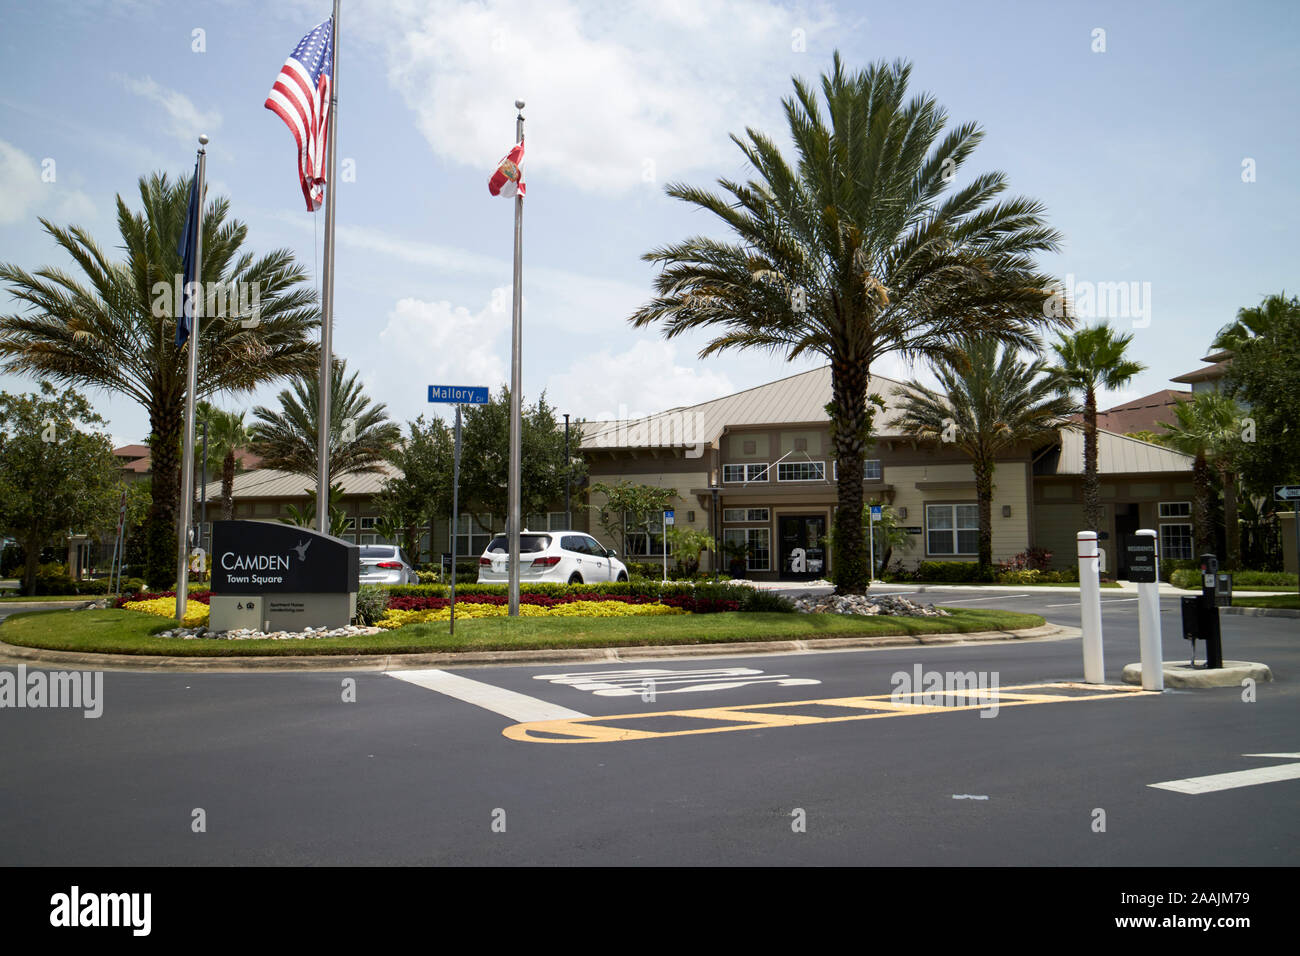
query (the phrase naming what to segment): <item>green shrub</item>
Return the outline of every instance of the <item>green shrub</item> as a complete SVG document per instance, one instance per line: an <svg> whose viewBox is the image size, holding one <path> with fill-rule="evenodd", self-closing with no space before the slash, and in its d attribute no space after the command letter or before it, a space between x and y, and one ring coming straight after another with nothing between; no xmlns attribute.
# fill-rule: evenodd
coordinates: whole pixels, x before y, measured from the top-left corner
<svg viewBox="0 0 1300 956"><path fill-rule="evenodd" d="M1036 569L1024 569L1001 571L997 576L998 583L1022 585L1038 583L1042 578L1042 572Z"/></svg>
<svg viewBox="0 0 1300 956"><path fill-rule="evenodd" d="M741 600L741 610L747 612L791 612L795 610L793 603L786 597L774 591L757 588L743 588L748 592Z"/></svg>
<svg viewBox="0 0 1300 956"><path fill-rule="evenodd" d="M76 593L76 585L71 577L66 564L51 563L38 565L35 583L35 595L67 595Z"/></svg>
<svg viewBox="0 0 1300 956"><path fill-rule="evenodd" d="M952 561L922 561L917 570L917 581L958 583L976 581L980 579L981 568L976 562Z"/></svg>
<svg viewBox="0 0 1300 956"><path fill-rule="evenodd" d="M1295 590L1298 586L1297 575L1294 573L1244 570L1233 572L1233 578L1234 586L1259 586L1276 587L1280 590L1284 589Z"/></svg>
<svg viewBox="0 0 1300 956"><path fill-rule="evenodd" d="M76 593L84 595L105 595L108 593L109 583L107 578L84 580L76 583Z"/></svg>
<svg viewBox="0 0 1300 956"><path fill-rule="evenodd" d="M361 585L356 601L356 619L359 624L372 627L383 615L387 607L389 592L387 588L379 585Z"/></svg>

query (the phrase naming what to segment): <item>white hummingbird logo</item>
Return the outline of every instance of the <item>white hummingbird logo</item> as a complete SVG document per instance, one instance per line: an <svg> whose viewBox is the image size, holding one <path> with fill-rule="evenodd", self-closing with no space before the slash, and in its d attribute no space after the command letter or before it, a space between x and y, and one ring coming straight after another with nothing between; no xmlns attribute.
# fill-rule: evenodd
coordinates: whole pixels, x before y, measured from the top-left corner
<svg viewBox="0 0 1300 956"><path fill-rule="evenodd" d="M300 561L305 561L305 554L312 542L310 538L304 542L301 542L293 547Z"/></svg>

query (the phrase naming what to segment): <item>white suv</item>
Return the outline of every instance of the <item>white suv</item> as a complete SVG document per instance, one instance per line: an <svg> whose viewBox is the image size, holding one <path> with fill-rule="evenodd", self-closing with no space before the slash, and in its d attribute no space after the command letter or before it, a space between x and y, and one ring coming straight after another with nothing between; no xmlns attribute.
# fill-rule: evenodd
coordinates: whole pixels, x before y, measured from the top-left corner
<svg viewBox="0 0 1300 956"><path fill-rule="evenodd" d="M526 530L520 533L519 581L524 582L592 583L629 580L626 566L616 558L616 552L605 548L588 534L575 531L530 532ZM506 583L509 579L508 536L499 533L491 540L479 561L478 583Z"/></svg>

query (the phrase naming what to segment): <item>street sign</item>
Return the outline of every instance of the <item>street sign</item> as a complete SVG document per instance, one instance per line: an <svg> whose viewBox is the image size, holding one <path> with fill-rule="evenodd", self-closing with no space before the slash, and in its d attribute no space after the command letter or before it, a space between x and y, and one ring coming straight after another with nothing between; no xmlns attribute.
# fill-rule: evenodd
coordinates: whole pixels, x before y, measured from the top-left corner
<svg viewBox="0 0 1300 956"><path fill-rule="evenodd" d="M1300 485L1295 485L1289 486L1281 485L1275 487L1275 499L1281 501L1291 501L1300 500Z"/></svg>
<svg viewBox="0 0 1300 956"><path fill-rule="evenodd" d="M882 516L882 506L878 505L871 505L871 515L872 519L880 519Z"/></svg>
<svg viewBox="0 0 1300 956"><path fill-rule="evenodd" d="M1155 538L1151 536L1125 535L1125 547L1128 569L1128 580L1132 583L1156 583L1156 549Z"/></svg>
<svg viewBox="0 0 1300 956"><path fill-rule="evenodd" d="M489 388L485 386L465 386L432 385L428 387L428 401L432 403L485 404L489 403Z"/></svg>
<svg viewBox="0 0 1300 956"><path fill-rule="evenodd" d="M675 524L675 510L664 510L664 521L665 525L671 525Z"/></svg>

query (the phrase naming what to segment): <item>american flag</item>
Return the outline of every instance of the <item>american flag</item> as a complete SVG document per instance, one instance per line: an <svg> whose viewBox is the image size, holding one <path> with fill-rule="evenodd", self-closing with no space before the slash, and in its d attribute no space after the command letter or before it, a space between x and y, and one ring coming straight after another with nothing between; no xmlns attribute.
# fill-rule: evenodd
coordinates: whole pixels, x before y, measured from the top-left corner
<svg viewBox="0 0 1300 956"><path fill-rule="evenodd" d="M309 212L320 207L324 195L328 116L333 73L332 34L333 23L331 18L320 24L302 39L285 63L264 105L279 116L289 128L298 144L299 154L299 177Z"/></svg>

